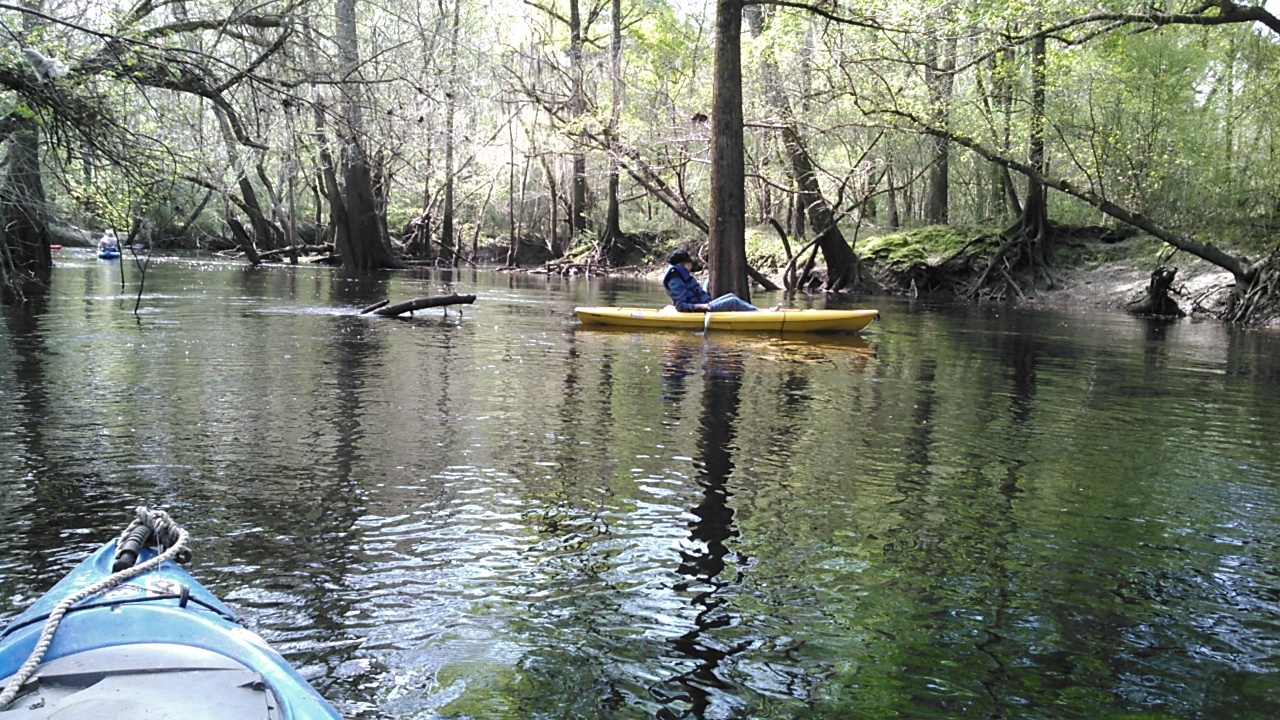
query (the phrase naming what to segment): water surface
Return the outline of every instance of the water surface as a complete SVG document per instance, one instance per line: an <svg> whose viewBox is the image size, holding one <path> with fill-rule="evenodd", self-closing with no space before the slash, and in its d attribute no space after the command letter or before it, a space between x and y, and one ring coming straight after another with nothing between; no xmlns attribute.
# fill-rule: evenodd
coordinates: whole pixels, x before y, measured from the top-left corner
<svg viewBox="0 0 1280 720"><path fill-rule="evenodd" d="M348 278L325 268L264 268L172 257L152 264L136 316L137 271L118 265L63 250L49 295L4 315L0 344L0 619L11 617L126 523L135 504L164 506L197 537L192 570L352 718L747 718L1020 717L1271 718L1280 716L1279 462L1272 445L1280 427L1280 347L1274 334L1193 322L1161 323L1090 311L1022 310L855 297L848 306L879 305L884 317L862 337L610 332L578 328L571 311L578 304L656 304L657 283L439 271ZM453 292L478 294L476 305L391 320L357 314L366 304Z"/></svg>

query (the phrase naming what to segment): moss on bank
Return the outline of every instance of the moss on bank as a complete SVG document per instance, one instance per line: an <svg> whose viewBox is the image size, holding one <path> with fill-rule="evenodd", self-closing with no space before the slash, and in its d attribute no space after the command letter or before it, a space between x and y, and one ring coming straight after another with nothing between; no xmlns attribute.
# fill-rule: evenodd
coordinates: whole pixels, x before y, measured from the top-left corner
<svg viewBox="0 0 1280 720"><path fill-rule="evenodd" d="M936 265L963 252L986 252L996 250L998 231L995 227L934 225L915 229L909 229L868 238L859 243L858 251L863 259L874 262L883 269L905 271L918 264Z"/></svg>

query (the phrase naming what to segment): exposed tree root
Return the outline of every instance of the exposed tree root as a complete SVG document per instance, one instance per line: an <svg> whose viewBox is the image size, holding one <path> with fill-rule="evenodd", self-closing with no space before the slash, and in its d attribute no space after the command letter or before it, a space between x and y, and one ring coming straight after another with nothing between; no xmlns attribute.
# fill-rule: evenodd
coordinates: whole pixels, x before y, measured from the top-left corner
<svg viewBox="0 0 1280 720"><path fill-rule="evenodd" d="M1021 220L1001 234L1002 243L985 267L963 293L968 299L989 300L1011 299L1015 295L1023 301L1039 287L1053 288L1055 280L1049 266L1050 250L1055 233L1053 226L1041 213L1035 213L1029 204Z"/></svg>
<svg viewBox="0 0 1280 720"><path fill-rule="evenodd" d="M1274 253L1267 261L1259 265L1247 287L1237 285L1229 300L1222 319L1234 323L1263 324L1280 317L1280 266Z"/></svg>

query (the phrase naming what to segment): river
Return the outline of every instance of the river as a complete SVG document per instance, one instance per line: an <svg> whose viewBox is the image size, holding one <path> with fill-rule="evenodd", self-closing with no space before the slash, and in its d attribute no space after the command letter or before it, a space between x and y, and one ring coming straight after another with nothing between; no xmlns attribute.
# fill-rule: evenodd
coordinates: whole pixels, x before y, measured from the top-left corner
<svg viewBox="0 0 1280 720"><path fill-rule="evenodd" d="M1280 336L1196 321L1158 322L1098 311L1006 308L887 298L854 298L845 307L879 306L883 317L861 337L609 332L578 327L574 305L656 305L662 294L656 282L425 270L351 279L323 267L264 267L189 257L161 257L151 264L136 315L137 269L98 261L86 251L60 251L49 294L3 314L0 352L0 621L12 617L126 523L135 504L164 507L195 535L192 573L278 649L349 718L1158 718L1279 718L1280 706ZM393 319L359 315L367 303L457 292L478 294L476 304Z"/></svg>

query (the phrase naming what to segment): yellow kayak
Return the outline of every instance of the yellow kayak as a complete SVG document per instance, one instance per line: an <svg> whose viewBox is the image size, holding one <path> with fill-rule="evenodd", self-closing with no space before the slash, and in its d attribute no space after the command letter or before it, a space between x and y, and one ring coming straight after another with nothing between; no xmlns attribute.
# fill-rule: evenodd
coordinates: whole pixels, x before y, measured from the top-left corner
<svg viewBox="0 0 1280 720"><path fill-rule="evenodd" d="M712 330L818 332L858 332L878 318L878 311L873 309L855 310L806 310L786 309L774 311L695 313L682 313L669 306L662 309L602 307L575 307L579 321L585 325L603 325L619 327Z"/></svg>

